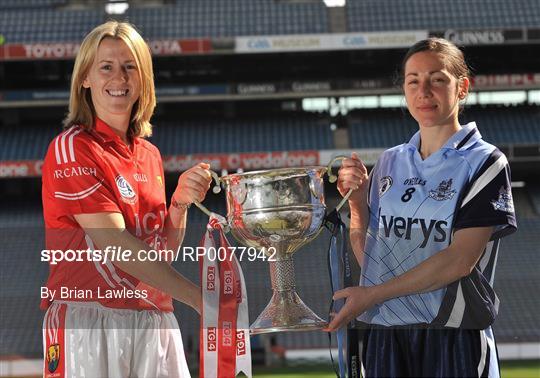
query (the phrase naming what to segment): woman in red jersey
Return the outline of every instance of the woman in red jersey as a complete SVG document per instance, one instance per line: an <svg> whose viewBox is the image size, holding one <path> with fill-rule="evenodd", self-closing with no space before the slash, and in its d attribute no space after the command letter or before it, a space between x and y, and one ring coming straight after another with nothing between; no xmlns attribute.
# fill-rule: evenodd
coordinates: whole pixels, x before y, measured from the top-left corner
<svg viewBox="0 0 540 378"><path fill-rule="evenodd" d="M47 309L44 321L44 377L166 377L189 377L177 321L173 314L172 298L184 303L199 311L201 303L199 287L181 275L163 258L158 261L146 261L149 251L177 250L181 246L185 233L187 209L191 203L203 200L211 180L208 164L200 163L181 175L168 210L166 204L163 167L159 150L143 138L151 135L152 126L149 122L156 104L151 56L147 45L137 31L128 23L111 21L97 27L86 36L77 55L72 78L69 114L65 121L65 130L51 142L43 167L43 200L47 250L56 252L49 255L50 273L46 287L42 289L42 308Z"/></svg>

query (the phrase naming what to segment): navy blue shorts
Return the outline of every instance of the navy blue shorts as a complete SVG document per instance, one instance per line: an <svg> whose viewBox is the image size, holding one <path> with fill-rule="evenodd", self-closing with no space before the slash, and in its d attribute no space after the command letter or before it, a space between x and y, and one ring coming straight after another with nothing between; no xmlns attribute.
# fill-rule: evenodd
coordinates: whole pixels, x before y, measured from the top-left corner
<svg viewBox="0 0 540 378"><path fill-rule="evenodd" d="M369 378L374 377L480 377L499 378L498 359L492 332L490 327L486 330L477 330L446 328L442 329L369 327L363 333L362 363L363 377Z"/></svg>

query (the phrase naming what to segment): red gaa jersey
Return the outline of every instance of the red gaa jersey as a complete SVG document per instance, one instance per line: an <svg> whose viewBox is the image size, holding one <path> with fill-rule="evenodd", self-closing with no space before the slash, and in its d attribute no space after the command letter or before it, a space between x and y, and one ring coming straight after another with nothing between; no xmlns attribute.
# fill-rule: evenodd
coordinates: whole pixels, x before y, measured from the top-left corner
<svg viewBox="0 0 540 378"><path fill-rule="evenodd" d="M122 213L127 229L151 248L157 250L166 248L166 242L163 231L167 212L162 161L158 149L149 142L141 138L135 138L131 150L112 129L100 119L96 119L95 130L88 132L78 126L74 126L60 134L51 142L44 162L42 195L46 233L46 250L83 251L105 249L105 246L96 246L74 219L73 214L109 212ZM74 254L66 254L66 259L55 264L50 263L50 270L47 287L56 300L95 301L110 308L173 310L171 297L143 283L116 267L109 261L95 261L86 254L79 258ZM51 298L42 300L41 306L44 310L51 302ZM132 257L137 257L138 251L132 251ZM120 246L111 246L118 251Z"/></svg>

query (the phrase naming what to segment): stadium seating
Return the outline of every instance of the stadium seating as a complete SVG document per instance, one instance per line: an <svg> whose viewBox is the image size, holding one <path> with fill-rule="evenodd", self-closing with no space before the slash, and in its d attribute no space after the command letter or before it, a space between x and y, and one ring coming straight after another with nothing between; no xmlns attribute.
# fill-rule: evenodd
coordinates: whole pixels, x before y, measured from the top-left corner
<svg viewBox="0 0 540 378"><path fill-rule="evenodd" d="M327 120L308 115L303 117L250 119L238 120L211 120L191 121L172 123L157 123L151 141L159 147L162 155L190 154L195 153L214 153L306 150L331 149L333 144L332 134ZM21 132L21 128L0 128L0 160L42 159L45 155L49 143L60 131L59 127L46 128L25 126L25 133Z"/></svg>
<svg viewBox="0 0 540 378"><path fill-rule="evenodd" d="M0 0L0 10L7 9L13 9L36 8L50 8L58 6L61 6L66 4L68 0Z"/></svg>
<svg viewBox="0 0 540 378"><path fill-rule="evenodd" d="M539 278L538 272L540 267L538 257L540 251L538 233L540 229L540 218L523 218L518 215L518 231L507 238L502 240L498 258L497 269L495 276L494 287L499 296L501 302L499 316L494 325L494 331L498 341L511 342L540 342L540 330L538 326L538 315L540 311L540 296L538 296Z"/></svg>
<svg viewBox="0 0 540 378"><path fill-rule="evenodd" d="M399 1L389 0L346 0L348 31L428 30L467 29L489 29L538 27L540 20L540 8L537 0L514 0L510 2L506 0L457 0L453 1L441 0L426 1L422 0Z"/></svg>
<svg viewBox="0 0 540 378"><path fill-rule="evenodd" d="M536 214L540 214L540 185L536 184L535 186L534 184L529 188L528 193L531 200L533 210Z"/></svg>
<svg viewBox="0 0 540 378"><path fill-rule="evenodd" d="M157 124L151 141L156 144L164 155L171 154L230 152L244 152L296 150L325 149L332 148L332 135L328 121L307 115L302 117L289 117L251 119L223 120L180 121L174 124Z"/></svg>
<svg viewBox="0 0 540 378"><path fill-rule="evenodd" d="M176 6L170 7L145 7L128 9L127 18L137 26L147 38L229 37L251 35L299 34L310 33L323 33L328 32L328 26L326 9L322 1L318 3L282 3L271 0L207 0L203 1L189 0L178 0Z"/></svg>
<svg viewBox="0 0 540 378"><path fill-rule="evenodd" d="M147 39L211 37L213 38L251 35L301 34L310 33L328 33L328 25L326 8L323 3L277 3L272 0L214 0L196 1L179 1L176 5L133 7L128 9L127 13L116 18L126 19L135 24ZM21 6L8 7L9 4L18 5L18 1L12 0L7 3L0 13L0 32L5 38L5 43L74 42L79 42L94 27L111 17L98 8L82 9L54 9L50 7L32 6L29 0L28 6L22 7L27 2L21 2ZM61 1L49 0L49 2L32 0L36 3L58 5Z"/></svg>
<svg viewBox="0 0 540 378"><path fill-rule="evenodd" d="M217 38L254 35L304 34L309 33L329 33L328 11L322 2L290 3L271 0L178 0L174 5L131 7L121 18L126 18L136 25L146 38L197 38L204 37ZM428 30L537 27L540 20L540 9L536 0L517 0L510 2L503 0L461 0L449 2L444 0L429 1L415 0L404 2L388 0L348 0L346 8L348 31ZM72 10L51 8L65 4L68 0L5 0L0 3L0 34L4 35L7 43L35 42L55 42L78 41L93 27L110 17L101 10L94 9Z"/></svg>
<svg viewBox="0 0 540 378"><path fill-rule="evenodd" d="M349 133L350 143L352 148L378 148L389 147L407 142L410 138L418 129L417 125L405 110L394 110L355 112L350 115L349 122Z"/></svg>
<svg viewBox="0 0 540 378"><path fill-rule="evenodd" d="M479 108L473 108L467 109L462 113L462 118L464 122L475 121L479 129L485 140L495 144L521 144L540 143L540 111L538 107L530 107L523 107L507 108L503 107L487 108L483 109Z"/></svg>
<svg viewBox="0 0 540 378"><path fill-rule="evenodd" d="M45 239L38 190L27 196L26 186L40 186L40 178L10 178L11 182L3 187L0 217L0 274L2 286L0 292L0 358L16 355L40 358L42 353L42 327L43 313L39 308L39 288L47 279L48 265L38 259ZM166 5L154 6L134 1L126 14L117 17L133 22L147 39L209 38L226 39L215 44L231 46L230 37L243 36L327 33L340 28L330 28L329 13L322 1L232 0L168 0ZM154 134L150 140L159 147L163 155L202 153L221 153L334 149L334 144L329 117L310 114L284 116L269 116L261 113L261 118L206 118L163 121L158 117L175 117L182 111L156 112ZM348 32L369 31L470 29L475 30L538 28L540 21L540 0L408 0L347 0L345 11ZM540 186L536 184L514 192L520 230L502 241L495 278L495 288L501 301L500 314L493 326L498 342L540 342L538 316L540 312L539 275ZM100 8L68 9L69 0L0 0L0 34L7 43L78 42L94 27L110 17ZM475 120L485 140L497 145L540 144L540 115L539 106L468 108L460 116L462 123ZM406 110L396 109L351 111L346 117L351 148L385 148L408 141L418 127ZM306 304L322 317L326 318L331 297L326 261L328 234L324 231L318 239L301 249L295 256L297 291ZM48 126L28 124L7 127L2 122L13 122L9 114L0 120L0 160L43 159L50 141L61 131L60 123ZM271 295L268 263L242 261L248 289L251 322L264 309ZM276 342L287 349L328 348L328 334L317 332L275 333ZM187 306L175 303L175 314L179 320L187 353L195 353L198 347L199 316ZM193 207L189 211L185 246L198 246L207 221L207 216ZM209 192L204 202L207 208L222 215L226 214L224 194L215 195ZM183 275L198 283L198 263L189 261L178 261L173 264ZM175 182L175 174L167 174L168 187ZM327 190L335 195L336 188L328 186ZM327 203L338 199L327 195ZM36 110L21 108L20 113ZM15 191L18 199L11 201Z"/></svg>
<svg viewBox="0 0 540 378"><path fill-rule="evenodd" d="M147 5L143 6L132 5L125 14L117 17L132 21L142 32L146 38L194 38L205 37L216 38L240 36L326 33L330 33L328 11L323 2L280 2L272 0L178 0L176 4L156 6ZM346 8L347 31L435 30L458 29L488 29L537 27L540 20L540 9L536 0L517 0L510 2L503 0L459 0L455 1L437 0L427 2L423 0L400 1L386 0L348 0ZM6 43L69 42L79 41L92 28L110 17L100 9L52 9L66 4L68 0L1 0L0 5L0 34L4 35Z"/></svg>
<svg viewBox="0 0 540 378"><path fill-rule="evenodd" d="M102 11L98 10L74 10L58 10L46 8L33 8L25 10L4 10L0 11L0 34L4 36L6 43L31 43L54 42L80 42L88 32L104 20Z"/></svg>
<svg viewBox="0 0 540 378"><path fill-rule="evenodd" d="M45 282L48 270L46 263L37 262L39 252L44 246L43 222L39 203L12 203L4 206L0 216L0 252L3 257L0 267L3 285L0 295L0 301L11 305L0 307L0 338L5 341L1 345L0 355L23 355L29 357L39 357L41 352L41 325L43 313L38 309L39 297L38 288ZM540 331L537 326L537 315L540 310L540 298L536 293L539 285L538 266L538 230L540 226L540 216L518 219L520 230L502 241L495 278L495 288L501 301L500 314L493 326L498 342L540 341ZM321 316L325 317L329 307L330 289L326 261L326 249L328 245L328 234L324 231L315 241L304 247L295 255L296 279L298 293L308 306ZM248 288L251 322L264 309L271 295L268 263L260 261L252 262L243 261L242 265ZM288 349L301 348L328 348L328 336L321 332L275 333L277 343ZM175 311L180 323L185 345L198 345L198 316L184 305L175 304ZM199 245L207 219L200 211L192 209L189 216L189 228L184 245L194 247ZM178 261L173 264L181 273L193 280L198 281L198 266L196 262ZM223 196L209 195L205 203L210 209L225 214ZM237 245L231 235L230 242ZM523 193L516 191L516 196Z"/></svg>
<svg viewBox="0 0 540 378"><path fill-rule="evenodd" d="M0 332L1 346L0 355L14 355L37 356L41 347L41 332L35 332L42 327L43 315L39 309L39 288L47 277L48 271L47 264L39 262L39 255L44 243L44 231L40 205L35 203L19 203L8 205L3 203L0 218L0 232L2 263L0 267L0 275L2 279L2 289L0 293L0 300L4 305L0 306L0 315L1 323Z"/></svg>
<svg viewBox="0 0 540 378"><path fill-rule="evenodd" d="M285 117L272 117L233 119L213 119L191 120L175 122L157 120L151 142L157 145L163 155L191 154L196 153L225 153L271 151L314 150L333 149L333 137L328 118L308 114ZM463 124L474 120L485 140L498 146L540 143L540 112L534 107L492 107L488 108L467 108L460 117ZM407 142L417 130L417 124L404 109L373 110L355 111L349 115L349 135L351 148L386 148ZM0 160L43 159L49 143L60 130L59 126L47 128L26 125L24 134L20 128L0 127Z"/></svg>
<svg viewBox="0 0 540 378"><path fill-rule="evenodd" d="M47 128L45 127L33 127L29 125L25 125L25 129L23 133L20 127L6 127L0 128L0 160L16 160L39 159L43 159L45 155L50 141L62 130L59 126Z"/></svg>
<svg viewBox="0 0 540 378"><path fill-rule="evenodd" d="M540 143L540 113L537 107L500 107L478 108L466 108L459 117L462 124L475 121L483 138L489 142L497 145L520 144ZM395 110L388 109L382 110L355 112L350 115L349 127L351 147L358 148L389 147L408 142L410 138L418 129L417 123L411 117L406 110Z"/></svg>

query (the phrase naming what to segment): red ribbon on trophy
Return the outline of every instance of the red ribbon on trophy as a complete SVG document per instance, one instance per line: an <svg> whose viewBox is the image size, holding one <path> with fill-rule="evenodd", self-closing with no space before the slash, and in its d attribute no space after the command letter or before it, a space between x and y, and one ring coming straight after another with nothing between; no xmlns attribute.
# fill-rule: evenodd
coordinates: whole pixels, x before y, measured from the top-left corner
<svg viewBox="0 0 540 378"><path fill-rule="evenodd" d="M200 338L200 361L199 374L200 378L232 378L242 371L247 377L252 377L247 296L244 279L240 265L224 233L225 218L212 213L201 245L204 249L204 256L199 262L203 304L201 315ZM215 241L214 232L219 233L219 244Z"/></svg>

